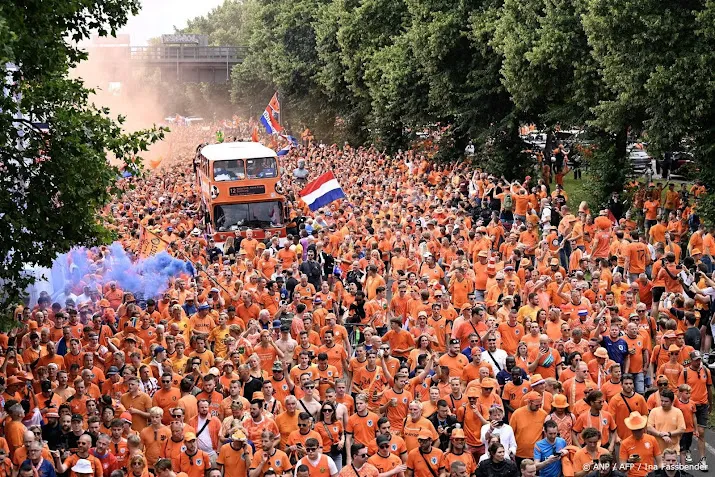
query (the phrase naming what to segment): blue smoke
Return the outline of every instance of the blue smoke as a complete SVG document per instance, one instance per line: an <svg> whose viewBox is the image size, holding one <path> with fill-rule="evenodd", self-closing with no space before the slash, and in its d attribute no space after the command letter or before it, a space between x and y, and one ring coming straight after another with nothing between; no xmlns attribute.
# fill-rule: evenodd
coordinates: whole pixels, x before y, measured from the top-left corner
<svg viewBox="0 0 715 477"><path fill-rule="evenodd" d="M52 284L56 294L61 293L67 284L75 288L85 277L85 284L94 287L103 285L114 280L123 291L134 293L138 301L158 297L167 289L170 279L178 277L182 274L194 275L195 271L191 263L174 258L164 251L145 259L135 259L125 251L120 243L116 242L106 248L103 259L99 259L101 254L99 249L74 248L67 254L60 255L53 263L52 272ZM95 277L87 281L86 276ZM91 255L95 260L89 259Z"/></svg>

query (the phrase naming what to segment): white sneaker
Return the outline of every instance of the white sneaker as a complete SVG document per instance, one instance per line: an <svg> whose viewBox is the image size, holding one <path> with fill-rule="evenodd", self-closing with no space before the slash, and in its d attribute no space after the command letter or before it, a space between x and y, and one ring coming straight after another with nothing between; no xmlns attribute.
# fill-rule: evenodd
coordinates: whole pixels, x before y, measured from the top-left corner
<svg viewBox="0 0 715 477"><path fill-rule="evenodd" d="M699 470L701 470L703 472L708 472L709 469L706 460L704 456L700 461Z"/></svg>
<svg viewBox="0 0 715 477"><path fill-rule="evenodd" d="M691 464L693 461L692 455L690 451L686 451L685 456L685 462L689 464Z"/></svg>

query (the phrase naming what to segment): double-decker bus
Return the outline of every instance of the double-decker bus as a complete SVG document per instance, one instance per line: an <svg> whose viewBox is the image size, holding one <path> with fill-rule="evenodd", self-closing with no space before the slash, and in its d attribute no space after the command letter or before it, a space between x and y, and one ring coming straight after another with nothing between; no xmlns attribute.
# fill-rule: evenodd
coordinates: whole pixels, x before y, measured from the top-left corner
<svg viewBox="0 0 715 477"><path fill-rule="evenodd" d="M276 152L256 142L229 142L198 147L195 163L196 173L201 191L203 213L208 233L219 243L223 243L229 237L239 232L242 237L248 229L254 231L254 238L260 239L277 234L282 238L286 238L285 211L285 198L280 181L280 172Z"/></svg>

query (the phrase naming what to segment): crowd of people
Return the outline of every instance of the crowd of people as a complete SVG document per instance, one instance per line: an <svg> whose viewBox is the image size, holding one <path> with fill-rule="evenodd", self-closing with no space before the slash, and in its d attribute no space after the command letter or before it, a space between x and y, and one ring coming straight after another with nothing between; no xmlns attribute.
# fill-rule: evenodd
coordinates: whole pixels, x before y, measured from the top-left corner
<svg viewBox="0 0 715 477"><path fill-rule="evenodd" d="M197 274L174 276L159 296L141 296L104 277L111 264L110 248L88 250L88 273L54 296L41 295L36 305L17 307L18 328L0 335L3 433L0 443L0 476L145 477L262 477L267 476L340 477L560 477L686 477L688 464L707 471L705 436L712 397L712 376L703 356L712 348L714 231L691 220L703 188L697 184L685 195L643 184L636 198L613 197L607 208L569 207L567 191L542 179L511 182L465 163L438 165L411 150L389 156L375 149L304 144L281 160L293 228L286 239L256 239L252 230L220 247L205 233L192 163L194 148L213 133L189 128L174 134L183 141L153 174L122 180L133 185L102 213L126 250L136 254L142 228L152 231L169 244L168 253L193 264ZM307 181L333 170L348 197L312 213L299 198L303 181L292 180L295 169L307 170Z"/></svg>

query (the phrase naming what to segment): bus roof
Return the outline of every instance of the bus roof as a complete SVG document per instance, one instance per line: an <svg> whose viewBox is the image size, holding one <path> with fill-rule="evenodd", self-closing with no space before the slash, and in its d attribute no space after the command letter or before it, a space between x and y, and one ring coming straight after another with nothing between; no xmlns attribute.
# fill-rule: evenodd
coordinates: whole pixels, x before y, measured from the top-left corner
<svg viewBox="0 0 715 477"><path fill-rule="evenodd" d="M201 149L201 153L208 161L240 159L251 159L271 157L277 157L276 152L271 149L266 147L259 143L253 142L231 142L208 145Z"/></svg>

